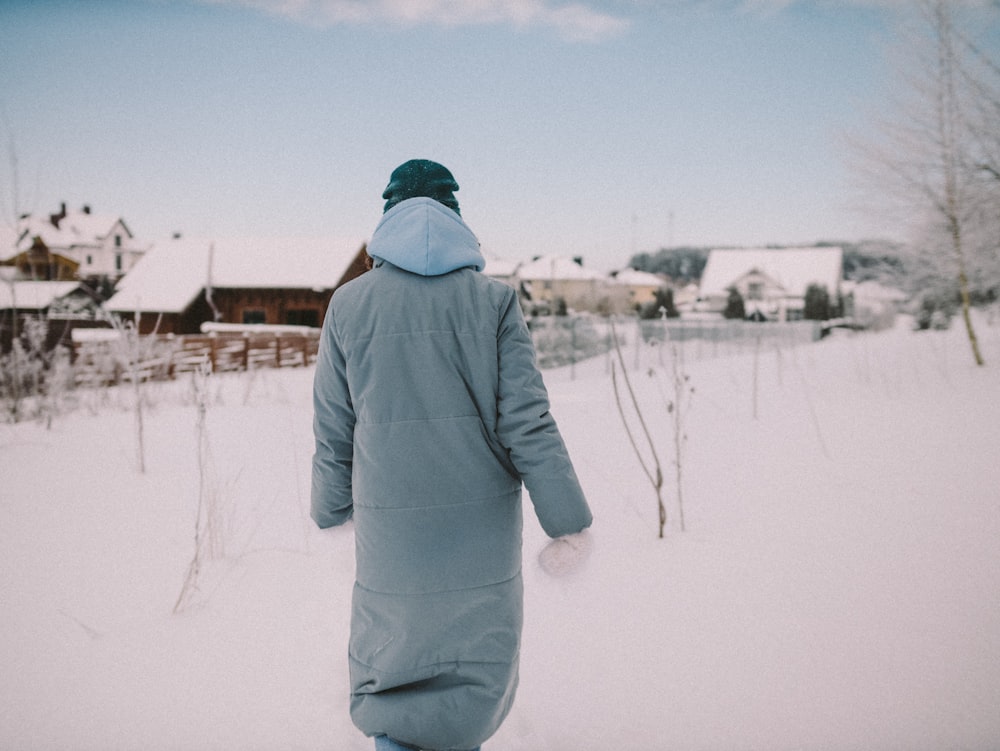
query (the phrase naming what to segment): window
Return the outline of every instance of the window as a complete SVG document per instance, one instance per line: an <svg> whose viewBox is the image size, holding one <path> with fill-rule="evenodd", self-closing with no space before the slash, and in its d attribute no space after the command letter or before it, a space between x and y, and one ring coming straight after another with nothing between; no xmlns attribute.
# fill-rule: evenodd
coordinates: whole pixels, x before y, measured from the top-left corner
<svg viewBox="0 0 1000 751"><path fill-rule="evenodd" d="M319 315L317 309L289 309L286 313L286 324L293 325L309 326L315 328L319 327Z"/></svg>
<svg viewBox="0 0 1000 751"><path fill-rule="evenodd" d="M747 298L751 300L762 300L763 298L764 286L762 282L749 282L748 287Z"/></svg>
<svg viewBox="0 0 1000 751"><path fill-rule="evenodd" d="M264 310L258 309L244 309L242 315L242 322L245 324L262 324L266 323L266 314Z"/></svg>
<svg viewBox="0 0 1000 751"><path fill-rule="evenodd" d="M93 265L93 256L88 254L86 257L86 265L89 266Z"/></svg>
<svg viewBox="0 0 1000 751"><path fill-rule="evenodd" d="M116 271L121 272L123 267L122 258L122 253L116 253L115 258L115 267Z"/></svg>
<svg viewBox="0 0 1000 751"><path fill-rule="evenodd" d="M116 248L120 248L122 244L122 239L121 235L115 235L114 242L114 244Z"/></svg>

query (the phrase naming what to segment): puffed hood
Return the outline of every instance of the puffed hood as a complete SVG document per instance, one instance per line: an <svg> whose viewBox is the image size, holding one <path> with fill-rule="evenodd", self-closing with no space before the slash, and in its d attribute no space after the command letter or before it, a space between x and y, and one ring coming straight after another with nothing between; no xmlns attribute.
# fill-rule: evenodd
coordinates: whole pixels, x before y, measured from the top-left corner
<svg viewBox="0 0 1000 751"><path fill-rule="evenodd" d="M416 197L398 203L385 213L377 226L367 249L368 254L376 261L382 260L407 271L425 276L439 276L461 268L471 268L481 272L486 265L477 238L457 213L429 197Z"/></svg>

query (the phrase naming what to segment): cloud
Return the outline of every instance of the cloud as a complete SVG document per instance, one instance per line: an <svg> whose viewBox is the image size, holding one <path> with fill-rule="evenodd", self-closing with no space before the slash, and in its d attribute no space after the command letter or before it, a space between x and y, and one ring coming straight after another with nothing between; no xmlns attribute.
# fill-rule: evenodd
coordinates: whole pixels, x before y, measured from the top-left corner
<svg viewBox="0 0 1000 751"><path fill-rule="evenodd" d="M558 3L547 0L205 0L218 4L238 5L257 9L298 22L321 26L348 24L436 25L448 27L509 24L519 29L549 28L565 39L576 41L598 41L622 34L630 26L627 19L598 11L578 2Z"/></svg>

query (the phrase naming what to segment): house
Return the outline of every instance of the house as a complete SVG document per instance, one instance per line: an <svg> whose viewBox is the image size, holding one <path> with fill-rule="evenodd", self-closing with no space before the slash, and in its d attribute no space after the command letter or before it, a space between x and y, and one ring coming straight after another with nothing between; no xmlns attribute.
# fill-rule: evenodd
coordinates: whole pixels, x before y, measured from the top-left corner
<svg viewBox="0 0 1000 751"><path fill-rule="evenodd" d="M363 241L354 242L327 238L233 238L229 239L174 239L154 246L118 286L118 290L104 306L108 311L138 322L139 333L198 333L204 322L321 326L331 296L336 288L365 272L366 246Z"/></svg>
<svg viewBox="0 0 1000 751"><path fill-rule="evenodd" d="M31 281L0 278L0 313L8 313L15 310L22 315L45 315L51 312L62 313L72 306L71 299L87 297L80 282L74 281L51 282L47 281Z"/></svg>
<svg viewBox="0 0 1000 751"><path fill-rule="evenodd" d="M517 287L519 283L517 273L520 265L519 262L500 258L484 254L485 260L484 274L503 282L511 286Z"/></svg>
<svg viewBox="0 0 1000 751"><path fill-rule="evenodd" d="M654 301L657 291L671 285L662 277L655 274L630 268L611 273L618 290L616 312L632 311L641 306Z"/></svg>
<svg viewBox="0 0 1000 751"><path fill-rule="evenodd" d="M77 211L68 212L63 202L59 212L45 217L26 215L17 222L17 236L14 248L0 253L0 264L17 268L20 276L25 279L55 281L104 278L117 280L130 270L146 251L148 247L138 244L122 218L111 215L93 213L88 205Z"/></svg>
<svg viewBox="0 0 1000 751"><path fill-rule="evenodd" d="M521 266L517 271L517 276L532 305L547 307L555 311L563 302L567 308L579 311L606 312L612 304L613 293L609 279L604 273L583 267L582 259L559 256L543 256Z"/></svg>
<svg viewBox="0 0 1000 751"><path fill-rule="evenodd" d="M66 253L51 249L40 238L24 235L24 242L16 242L14 246L0 255L0 266L13 269L15 275L24 280L47 281L70 281L78 278L79 263Z"/></svg>
<svg viewBox="0 0 1000 751"><path fill-rule="evenodd" d="M747 314L778 321L802 319L807 287L815 284L826 288L832 300L836 300L839 294L843 269L843 250L838 247L777 248L765 248L711 250L699 284L700 306L702 310L720 313L725 309L730 289L736 287L744 301Z"/></svg>
<svg viewBox="0 0 1000 751"><path fill-rule="evenodd" d="M677 309L683 313L694 312L699 294L698 283L691 282L674 291L674 302Z"/></svg>
<svg viewBox="0 0 1000 751"><path fill-rule="evenodd" d="M79 281L34 281L16 280L0 274L0 351L9 351L14 333L23 334L29 320L48 320L50 329L46 349L54 345L53 336L57 341L69 325L69 321L80 316L74 311L85 308L92 300ZM52 320L58 320L62 322L57 331L51 324Z"/></svg>

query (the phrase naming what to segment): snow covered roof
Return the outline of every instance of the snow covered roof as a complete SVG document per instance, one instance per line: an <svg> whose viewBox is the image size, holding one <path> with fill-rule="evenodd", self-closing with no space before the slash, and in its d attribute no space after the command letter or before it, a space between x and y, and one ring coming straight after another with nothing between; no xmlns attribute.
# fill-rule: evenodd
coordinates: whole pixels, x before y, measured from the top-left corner
<svg viewBox="0 0 1000 751"><path fill-rule="evenodd" d="M607 278L604 273L591 269L586 268L572 258L560 256L543 256L531 262L523 265L518 269L518 276L525 281L539 280L602 280Z"/></svg>
<svg viewBox="0 0 1000 751"><path fill-rule="evenodd" d="M119 217L111 215L102 215L85 212L69 212L65 218L60 222L60 229L70 236L78 238L77 242L89 242L107 237L119 223L131 236L131 233Z"/></svg>
<svg viewBox="0 0 1000 751"><path fill-rule="evenodd" d="M118 292L104 305L108 310L119 312L182 312L210 282L216 288L279 288L330 289L337 285L364 243L362 239L354 241L325 237L274 238L176 239L155 245L119 283Z"/></svg>
<svg viewBox="0 0 1000 751"><path fill-rule="evenodd" d="M500 277L509 277L514 276L517 271L520 264L516 261L487 256L484 257L486 261L483 273L489 276Z"/></svg>
<svg viewBox="0 0 1000 751"><path fill-rule="evenodd" d="M87 211L72 211L60 220L58 227L54 226L49 217L29 215L18 222L19 238L18 245L19 251L30 247L35 237L39 237L48 248L69 247L96 243L109 236L119 223L131 239L131 232L120 217L106 214L94 214Z"/></svg>
<svg viewBox="0 0 1000 751"><path fill-rule="evenodd" d="M23 281L7 282L0 282L0 309L8 308L15 308L23 310L45 310L57 300L75 291L80 288L80 283L73 281Z"/></svg>
<svg viewBox="0 0 1000 751"><path fill-rule="evenodd" d="M616 281L623 285L638 286L654 286L658 287L665 286L665 281L660 277L652 273L629 268L620 271L615 274Z"/></svg>
<svg viewBox="0 0 1000 751"><path fill-rule="evenodd" d="M754 270L762 273L779 283L789 295L804 296L807 287L812 283L824 285L832 292L838 288L842 274L843 250L838 247L819 248L792 248L778 249L762 248L711 250L700 281L700 294L704 297L726 294L729 287L741 277Z"/></svg>

